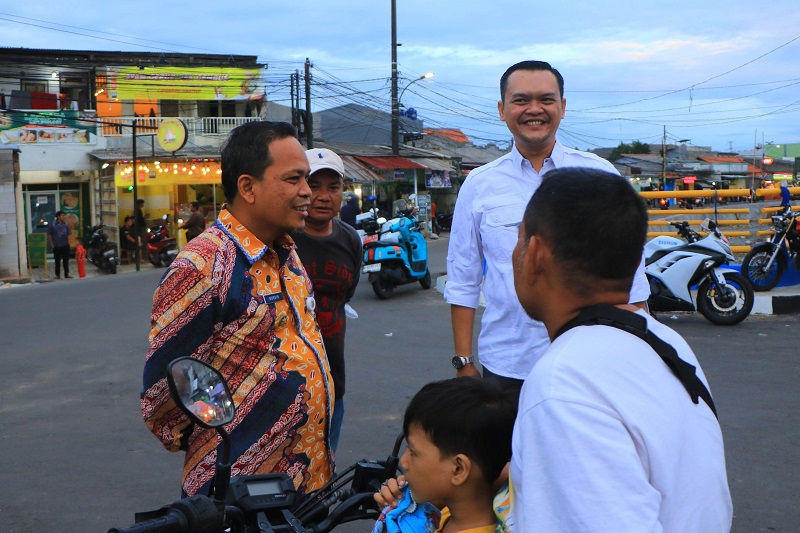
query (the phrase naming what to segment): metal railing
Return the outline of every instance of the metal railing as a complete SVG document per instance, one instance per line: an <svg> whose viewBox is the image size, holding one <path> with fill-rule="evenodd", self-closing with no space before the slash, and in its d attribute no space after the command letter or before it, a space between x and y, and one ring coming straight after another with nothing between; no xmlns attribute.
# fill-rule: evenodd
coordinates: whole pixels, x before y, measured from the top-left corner
<svg viewBox="0 0 800 533"><path fill-rule="evenodd" d="M722 229L725 236L739 243L730 245L733 253L745 253L750 250L752 243L772 234L770 218L762 218L758 215L779 211L776 204L759 208L752 202L757 198L775 198L776 203L780 201L779 188L759 188L754 191L755 198L749 189L693 190L669 191L640 191L641 196L648 200L669 199L703 198L710 200L703 207L670 209L648 209L650 219L648 223L652 231L648 231L648 238L667 235L676 236L676 231L669 226L669 222L686 221L691 225L699 226L705 216L694 220L686 215L709 215ZM800 187L791 187L790 191L793 195L800 194ZM727 207L731 200L738 203L736 207ZM729 232L723 227L737 228ZM766 229L758 227L767 225Z"/></svg>
<svg viewBox="0 0 800 533"><path fill-rule="evenodd" d="M236 127L242 124L261 119L254 117L177 117L186 124L189 135L204 136L225 136ZM170 117L120 117L116 118L102 117L99 131L102 136L109 137L130 137L133 120L137 120L137 134L156 133L162 121Z"/></svg>

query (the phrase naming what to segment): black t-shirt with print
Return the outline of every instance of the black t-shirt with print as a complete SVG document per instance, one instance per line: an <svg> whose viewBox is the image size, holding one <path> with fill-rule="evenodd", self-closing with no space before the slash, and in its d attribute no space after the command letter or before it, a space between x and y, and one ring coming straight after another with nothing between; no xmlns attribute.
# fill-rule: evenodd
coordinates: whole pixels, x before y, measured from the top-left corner
<svg viewBox="0 0 800 533"><path fill-rule="evenodd" d="M316 315L321 331L332 374L337 399L343 397L345 392L345 362L344 349L346 325L344 306L354 294L359 278L362 259L362 245L358 233L351 227L335 218L332 233L325 237L316 237L300 232L294 232L290 235L297 245L297 252L312 282L316 304Z"/></svg>

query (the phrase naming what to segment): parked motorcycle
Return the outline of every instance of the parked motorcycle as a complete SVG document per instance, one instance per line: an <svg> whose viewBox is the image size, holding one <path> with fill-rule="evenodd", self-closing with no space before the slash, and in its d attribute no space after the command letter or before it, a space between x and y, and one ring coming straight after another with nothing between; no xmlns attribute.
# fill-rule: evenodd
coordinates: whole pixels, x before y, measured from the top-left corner
<svg viewBox="0 0 800 533"><path fill-rule="evenodd" d="M695 207L700 208L704 207L705 202L704 198L699 197L694 198L682 198L679 200L679 204L682 209L694 209Z"/></svg>
<svg viewBox="0 0 800 533"><path fill-rule="evenodd" d="M687 222L669 222L685 241L674 237L657 237L645 245L646 275L650 283L651 293L648 303L651 311L698 311L713 324L730 325L739 323L749 315L754 303L754 291L746 278L734 270L721 267L735 260L727 240L713 221L706 219L701 227L710 233L705 237L692 230ZM691 288L697 285L696 307L691 292Z"/></svg>
<svg viewBox="0 0 800 533"><path fill-rule="evenodd" d="M147 242L147 249L150 262L157 267L164 267L169 266L178 254L176 239L169 236L168 223L169 215L165 214L162 218L162 223L154 229L149 230Z"/></svg>
<svg viewBox="0 0 800 533"><path fill-rule="evenodd" d="M232 438L223 427L234 420L235 408L233 397L222 375L212 367L194 358L182 357L172 362L167 369L167 379L171 393L176 402L193 423L204 428L216 430L221 437L214 474L214 496L197 495L179 500L161 510L136 515L137 524L128 528L111 528L108 533L175 533L220 532L243 533L291 531L302 533L326 533L341 523L357 520L376 520L381 513L373 499L374 492L379 491L382 482L396 475L399 462L399 451L403 436L397 438L392 454L385 460L361 460L338 474L323 488L311 493L302 502L297 495L292 478L283 473L231 477L230 451Z"/></svg>
<svg viewBox="0 0 800 533"><path fill-rule="evenodd" d="M375 215L372 221L364 222L365 239L364 250L363 273L368 274L370 282L376 295L381 299L388 299L392 294L395 286L418 281L423 289L429 289L431 285L431 275L428 268L428 252L425 237L420 233L417 219L411 211L404 211L400 217L387 221Z"/></svg>
<svg viewBox="0 0 800 533"><path fill-rule="evenodd" d="M777 285L790 264L800 271L800 232L798 228L800 213L790 211L792 207L787 207L784 211L772 216L774 232L768 241L754 246L746 255L742 264L742 274L750 281L755 291L769 291Z"/></svg>
<svg viewBox="0 0 800 533"><path fill-rule="evenodd" d="M120 262L118 251L116 244L108 241L108 237L103 228L102 224L91 227L88 232L89 236L86 246L86 254L90 262L101 270L106 271L113 274L117 272L117 267Z"/></svg>
<svg viewBox="0 0 800 533"><path fill-rule="evenodd" d="M453 214L438 213L436 216L436 221L440 229L444 231L450 231L452 226Z"/></svg>

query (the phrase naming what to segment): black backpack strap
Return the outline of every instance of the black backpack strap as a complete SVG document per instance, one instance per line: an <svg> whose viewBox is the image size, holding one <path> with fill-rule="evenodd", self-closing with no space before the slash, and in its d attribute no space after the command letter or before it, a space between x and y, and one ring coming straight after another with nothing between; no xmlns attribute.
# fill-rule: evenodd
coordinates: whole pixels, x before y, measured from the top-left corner
<svg viewBox="0 0 800 533"><path fill-rule="evenodd" d="M648 343L653 350L657 353L681 382L695 404L699 403L698 398L702 398L712 411L716 418L717 412L711 394L696 374L696 367L680 358L674 348L660 338L647 328L647 319L641 315L607 304L599 304L582 309L578 316L563 326L557 333L554 338L577 326L588 325L603 325L617 328L636 336Z"/></svg>

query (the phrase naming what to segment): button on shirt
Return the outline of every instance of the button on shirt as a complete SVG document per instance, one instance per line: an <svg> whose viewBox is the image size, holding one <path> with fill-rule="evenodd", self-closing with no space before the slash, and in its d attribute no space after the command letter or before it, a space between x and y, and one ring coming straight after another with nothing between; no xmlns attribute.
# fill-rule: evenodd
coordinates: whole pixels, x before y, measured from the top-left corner
<svg viewBox="0 0 800 533"><path fill-rule="evenodd" d="M518 228L529 200L541 183L542 177L549 170L566 167L592 168L619 174L611 163L593 154L570 149L556 142L550 157L546 159L538 174L514 146L508 154L471 172L459 192L454 214L447 259L447 281L444 296L448 304L474 308L478 306L482 285L486 308L483 314L478 343L478 354L481 365L498 375L524 380L535 363L550 343L544 324L528 317L519 302L514 289L511 255L518 239ZM631 292L630 302L646 301L650 293L642 261L637 271Z"/></svg>

